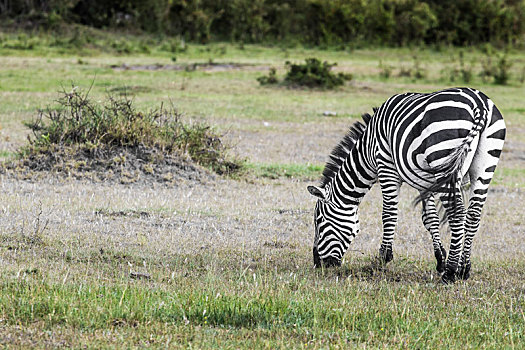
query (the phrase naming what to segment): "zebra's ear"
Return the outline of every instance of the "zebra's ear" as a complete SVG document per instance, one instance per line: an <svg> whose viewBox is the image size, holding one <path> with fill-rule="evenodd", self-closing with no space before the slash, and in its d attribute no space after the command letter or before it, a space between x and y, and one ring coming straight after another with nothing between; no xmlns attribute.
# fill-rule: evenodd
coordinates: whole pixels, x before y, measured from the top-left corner
<svg viewBox="0 0 525 350"><path fill-rule="evenodd" d="M318 197L319 199L326 200L326 194L324 189L316 186L311 186L311 185L307 187L308 191L314 196Z"/></svg>

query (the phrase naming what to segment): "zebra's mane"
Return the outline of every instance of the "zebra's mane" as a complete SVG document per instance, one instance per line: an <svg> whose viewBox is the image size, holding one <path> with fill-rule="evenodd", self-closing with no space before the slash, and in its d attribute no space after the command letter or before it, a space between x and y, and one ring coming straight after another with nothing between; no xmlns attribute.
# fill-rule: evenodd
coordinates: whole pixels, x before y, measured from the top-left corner
<svg viewBox="0 0 525 350"><path fill-rule="evenodd" d="M362 115L363 123L359 121L353 123L346 134L334 148L330 154L322 174L321 183L321 187L325 187L335 176L352 149L363 134L372 116L368 113ZM378 108L374 108L374 114Z"/></svg>

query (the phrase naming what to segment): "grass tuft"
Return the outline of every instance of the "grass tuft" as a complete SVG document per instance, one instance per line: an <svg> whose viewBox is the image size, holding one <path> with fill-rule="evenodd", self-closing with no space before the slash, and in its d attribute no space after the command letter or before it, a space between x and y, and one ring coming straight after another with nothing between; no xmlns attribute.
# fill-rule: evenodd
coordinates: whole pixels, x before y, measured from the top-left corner
<svg viewBox="0 0 525 350"><path fill-rule="evenodd" d="M21 158L43 159L35 156L49 153L60 154L65 157L81 154L87 154L94 158L102 158L118 164L126 163L126 155L115 156L115 151L132 151L135 155L139 153L149 162L159 161L165 155L187 155L191 160L220 174L229 174L241 168L240 162L227 158L227 148L222 142L219 134L211 127L203 123L183 123L183 115L172 107L166 108L162 105L157 109L145 112L136 110L132 101L125 96L117 96L109 95L105 101L96 102L89 98L89 91L85 92L75 86L70 92L63 91L58 101L57 107L40 110L36 118L25 124L33 133L28 145L20 149ZM151 165L142 165L143 171L150 174L154 171ZM82 159L78 167L85 166Z"/></svg>

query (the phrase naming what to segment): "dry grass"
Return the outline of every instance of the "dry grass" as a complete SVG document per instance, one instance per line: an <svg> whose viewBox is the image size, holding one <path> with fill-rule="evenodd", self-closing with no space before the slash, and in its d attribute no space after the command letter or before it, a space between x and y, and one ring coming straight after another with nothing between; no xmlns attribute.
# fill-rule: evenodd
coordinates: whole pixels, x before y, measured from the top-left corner
<svg viewBox="0 0 525 350"><path fill-rule="evenodd" d="M115 345L129 334L137 333L123 343L132 346L174 344L206 348L249 343L259 346L298 346L304 342L313 346L346 344L350 324L324 320L322 309L345 310L344 304L357 297L358 304L345 311L336 311L337 317L351 317L355 307L376 301L377 311L363 316L376 324L353 334L350 344L388 344L397 347L404 343L428 346L449 328L425 323L427 334L414 323L428 312L425 302L440 306L430 313L450 324L452 330L468 320L483 332L490 332L470 317L486 319L496 310L510 312L513 320L494 319L493 327L513 327L516 332L521 329L519 316L523 309L523 216L521 212L522 192L499 187L491 194L484 219L473 249L473 273L470 281L448 288L441 287L434 269L431 242L419 219L419 211L409 206L415 192L405 190L401 199L399 232L395 241L395 259L385 270L374 267L373 259L380 242L380 193L375 187L366 198L361 209L362 232L349 252L342 268L320 273L311 267L311 211L313 204L303 181L281 180L248 182L225 180L205 185L157 186L110 186L77 181L31 183L2 179L1 232L0 255L3 291L23 293L17 299L27 308L42 304L47 295L53 295L53 304L34 314L13 311L8 294L2 293L0 337L6 344L48 346ZM295 327L285 321L292 315L296 323L319 292L328 294L326 299L310 306L320 323ZM397 316L389 322L388 316L403 311L403 299L411 294L426 301L422 304L410 302L412 322L404 325ZM257 299L282 303L282 315L271 316L250 307ZM80 294L76 300L68 298L77 288L88 288L101 297ZM226 304L208 304L207 299L217 295L227 296ZM379 331L386 327L399 327L394 338ZM482 337L487 344L497 345L500 339ZM178 296L195 300L188 304L172 298ZM453 346L460 338L453 337L442 344ZM484 311L477 308L480 302L492 305ZM173 307L185 309L186 317L174 311ZM157 309L157 303L168 303L168 309ZM249 309L235 311L238 302ZM505 329L494 331L493 337L509 331ZM68 307L78 308L81 314L73 313ZM508 302L515 305L513 310L507 310ZM210 319L201 315L207 308ZM321 335L330 329L328 340ZM515 334L509 341L521 341ZM29 286L32 292L19 291ZM380 333L370 338L369 331ZM388 306L389 300L400 305ZM120 300L128 292L128 299ZM462 317L454 316L460 310Z"/></svg>

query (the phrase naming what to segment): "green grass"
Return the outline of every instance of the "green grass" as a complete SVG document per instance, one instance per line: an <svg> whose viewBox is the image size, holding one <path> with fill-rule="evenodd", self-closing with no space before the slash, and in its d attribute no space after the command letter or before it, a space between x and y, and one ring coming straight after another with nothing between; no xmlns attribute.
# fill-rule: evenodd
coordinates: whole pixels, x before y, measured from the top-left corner
<svg viewBox="0 0 525 350"><path fill-rule="evenodd" d="M348 347L357 345L420 348L443 346L449 348L461 347L478 348L514 347L524 341L525 327L523 312L523 295L521 289L512 286L524 267L522 262L517 261L495 266L483 264L476 271L478 284L460 283L454 286L442 286L434 282L409 278L412 270L433 269L420 261L406 260L401 268L371 272L368 268L369 260L354 260L351 265L322 273L302 268L276 270L270 267L251 270L235 265L221 271L220 264L204 257L206 270L195 276L195 266L177 266L168 277L169 271L154 271L152 280L109 283L101 283L91 279L65 283L49 281L36 270L24 270L18 279L2 278L0 285L0 314L5 325L39 326L43 331L66 327L81 333L89 333L101 329L132 328L140 332L155 333L169 327L185 326L186 331L192 328L206 339L213 332L217 341L234 346L243 346L248 331L259 335L248 341L261 346L293 347L312 346ZM180 346L189 346L195 340L187 339L182 332ZM493 267L498 269L499 277L492 271ZM506 293L502 297L502 285ZM211 343L201 345L211 347Z"/></svg>
<svg viewBox="0 0 525 350"><path fill-rule="evenodd" d="M525 188L525 169L521 168L507 168L503 165L498 168L494 176L492 184L497 185L501 185L506 186L512 188Z"/></svg>
<svg viewBox="0 0 525 350"><path fill-rule="evenodd" d="M5 150L1 150L0 153L0 158L5 159L7 159L15 156L15 153L10 151Z"/></svg>
<svg viewBox="0 0 525 350"><path fill-rule="evenodd" d="M315 180L320 178L324 165L298 164L270 164L248 163L244 167L256 177L275 179L282 178L295 178Z"/></svg>

